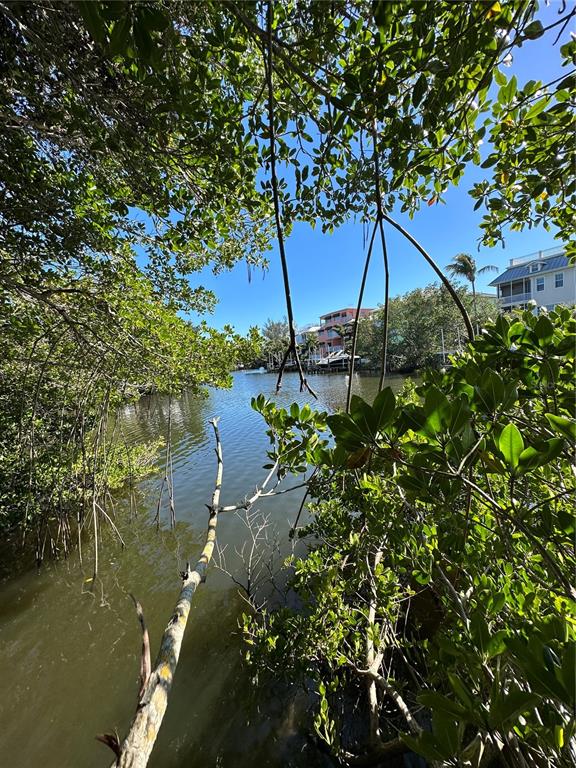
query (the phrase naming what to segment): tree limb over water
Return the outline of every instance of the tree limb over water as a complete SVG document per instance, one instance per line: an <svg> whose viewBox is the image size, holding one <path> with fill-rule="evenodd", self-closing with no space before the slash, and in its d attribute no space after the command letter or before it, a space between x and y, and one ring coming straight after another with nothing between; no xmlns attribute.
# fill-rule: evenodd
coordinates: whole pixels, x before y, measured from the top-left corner
<svg viewBox="0 0 576 768"><path fill-rule="evenodd" d="M212 502L209 508L209 516L206 540L200 558L193 571L188 568L184 574L182 588L172 616L165 630L155 665L140 695L138 706L127 735L120 747L120 757L112 764L117 768L144 768L147 764L158 734L168 703L168 699L176 669L193 596L199 585L205 581L207 569L215 547L220 494L223 475L223 459L217 417L211 421L214 431L216 443L217 471Z"/></svg>

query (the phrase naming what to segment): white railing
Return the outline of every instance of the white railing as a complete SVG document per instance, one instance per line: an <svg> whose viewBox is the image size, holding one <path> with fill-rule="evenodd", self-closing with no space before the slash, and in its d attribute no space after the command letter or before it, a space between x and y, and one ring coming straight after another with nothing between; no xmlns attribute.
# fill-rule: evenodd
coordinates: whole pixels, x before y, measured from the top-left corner
<svg viewBox="0 0 576 768"><path fill-rule="evenodd" d="M565 250L561 247L554 247L551 248L535 252L523 257L510 259L510 266L516 266L547 258L556 255L562 255Z"/></svg>
<svg viewBox="0 0 576 768"><path fill-rule="evenodd" d="M523 293L521 294L516 294L508 296L500 296L499 299L503 305L509 305L519 303L524 303L529 301L533 298L531 293Z"/></svg>

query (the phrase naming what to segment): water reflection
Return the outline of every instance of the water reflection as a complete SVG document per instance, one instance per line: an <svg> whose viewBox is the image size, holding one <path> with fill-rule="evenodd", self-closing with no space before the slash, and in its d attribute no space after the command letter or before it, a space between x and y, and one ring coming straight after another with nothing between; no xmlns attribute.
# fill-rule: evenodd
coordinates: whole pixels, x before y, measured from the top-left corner
<svg viewBox="0 0 576 768"><path fill-rule="evenodd" d="M260 416L250 408L250 398L261 392L281 404L310 402L311 398L300 392L296 375L286 375L280 395L274 397L275 375L238 373L230 390L211 391L206 398L188 394L179 399L148 397L121 413L118 425L128 442L167 437L170 412L177 525L175 531L169 530L167 510L163 510L159 532L154 524L161 473L138 485L137 515L130 521L128 500L120 500L117 519L128 547L122 552L110 531L104 531L100 582L92 593L86 580L91 572L90 552L86 550L84 567L79 563L77 553L64 562L47 564L39 575L33 572L0 582L0 673L3 695L0 701L0 765L16 767L70 768L108 766L112 756L93 736L116 729L123 735L134 709L138 684L140 639L138 625L128 593L133 592L143 604L154 653L174 602L183 565L198 555L205 533L206 505L210 499L216 471L209 419L219 415L224 458L223 506L241 501L263 477L268 443ZM195 597L169 707L150 765L154 768L196 768L200 766L283 766L301 767L328 764L298 728L300 700L280 697L278 691L258 692L256 702L242 659L237 620L245 605L227 575L212 568L207 582ZM288 532L301 501L300 491L264 501L261 505L271 517L285 552L289 550ZM331 410L341 406L345 398L347 382L345 375L313 376L309 380L319 397L318 407ZM218 533L220 546L226 547L228 568L240 569L233 547L247 535L241 519L230 515L221 517ZM377 389L376 378L355 376L354 390L370 401ZM391 383L396 390L402 382L399 378Z"/></svg>

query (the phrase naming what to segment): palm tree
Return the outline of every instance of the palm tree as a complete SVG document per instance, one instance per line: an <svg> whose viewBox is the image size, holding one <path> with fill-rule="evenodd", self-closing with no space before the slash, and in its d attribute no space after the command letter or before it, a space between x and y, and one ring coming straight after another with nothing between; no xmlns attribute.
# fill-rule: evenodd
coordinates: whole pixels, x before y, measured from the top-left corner
<svg viewBox="0 0 576 768"><path fill-rule="evenodd" d="M447 269L453 277L463 277L471 283L472 289L474 314L476 323L476 331L478 334L478 313L477 309L475 283L477 276L489 272L498 271L498 267L490 264L478 269L474 258L470 254L464 253L459 253L453 259L451 263L447 265Z"/></svg>
<svg viewBox="0 0 576 768"><path fill-rule="evenodd" d="M302 345L300 345L300 350L302 351L304 358L310 366L312 354L315 352L319 345L318 339L316 333L304 333L304 340Z"/></svg>

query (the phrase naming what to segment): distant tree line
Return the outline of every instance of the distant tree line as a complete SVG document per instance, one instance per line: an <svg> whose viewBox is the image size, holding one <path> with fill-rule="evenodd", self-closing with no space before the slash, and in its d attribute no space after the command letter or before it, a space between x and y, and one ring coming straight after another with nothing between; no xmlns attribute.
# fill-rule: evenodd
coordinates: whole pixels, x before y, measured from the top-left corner
<svg viewBox="0 0 576 768"><path fill-rule="evenodd" d="M460 313L444 287L434 284L415 289L390 300L389 309L388 371L410 371L443 362L443 351L446 356L463 349L466 342L466 331ZM369 317L360 319L359 323L357 353L365 362L376 367L380 365L383 341L383 306ZM480 294L476 299L480 327L490 318L494 319L498 311L495 301ZM462 301L468 310L472 310L473 296L462 286L458 291Z"/></svg>
<svg viewBox="0 0 576 768"><path fill-rule="evenodd" d="M392 298L389 306L388 372L412 371L430 365L436 365L446 361L448 356L464 348L466 341L466 329L459 311L444 287L434 283ZM277 321L269 319L258 332L259 343L254 344L255 353L247 363L248 368L260 367L283 356L289 336L288 324L285 318ZM384 309L381 305L372 315L360 319L358 332L357 353L362 360L361 366L378 368L381 362L383 339L383 319ZM462 301L480 328L490 319L495 319L498 309L495 301L485 295L475 295L462 286L456 289ZM304 342L300 346L300 354L303 362L319 348L315 334L306 334ZM339 327L345 350L350 351L354 323Z"/></svg>

